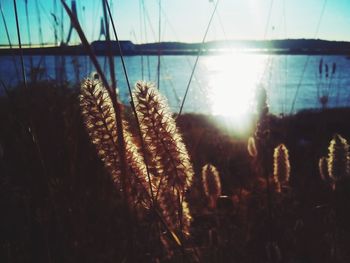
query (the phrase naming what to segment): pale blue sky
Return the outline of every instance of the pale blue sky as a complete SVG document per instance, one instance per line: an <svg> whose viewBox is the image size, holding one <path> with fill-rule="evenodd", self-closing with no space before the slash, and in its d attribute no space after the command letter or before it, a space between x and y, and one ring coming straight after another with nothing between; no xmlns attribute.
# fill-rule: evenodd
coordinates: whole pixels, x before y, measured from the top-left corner
<svg viewBox="0 0 350 263"><path fill-rule="evenodd" d="M324 0L274 0L266 39L295 38L318 38L332 40L343 40L350 41L350 0L328 0L318 33L316 31ZM271 0L220 0L217 12L210 29L207 40L232 39L263 39L269 11ZM201 42L204 32L215 4L207 0L161 0L163 13L162 18L162 41ZM115 22L120 39L131 39L134 43L146 42L144 29L140 32L140 20L142 26L146 28L148 42L157 42L158 26L158 6L159 0L118 0L111 3ZM50 13L54 13L54 3L58 4L56 14L60 18L61 5L60 0L28 0L29 20L32 43L40 44L39 34L38 13L36 7L36 1L40 10L43 39L45 43L54 43L53 18ZM101 0L77 0L78 16L89 41L97 39L99 34L100 20L102 13ZM16 44L17 40L12 0L0 0L7 24L9 28L11 41ZM17 0L21 33L23 43L28 43L25 10L25 0ZM143 1L148 13L149 18L144 24L140 16L140 5ZM8 44L2 19L0 25L0 44ZM68 17L64 13L65 34L67 34L69 23ZM80 42L74 32L71 43Z"/></svg>

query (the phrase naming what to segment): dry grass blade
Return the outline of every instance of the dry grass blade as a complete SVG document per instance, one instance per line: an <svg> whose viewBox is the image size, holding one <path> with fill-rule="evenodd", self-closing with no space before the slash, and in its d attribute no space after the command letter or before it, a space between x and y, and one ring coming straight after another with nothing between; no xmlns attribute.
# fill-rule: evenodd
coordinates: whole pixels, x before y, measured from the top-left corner
<svg viewBox="0 0 350 263"><path fill-rule="evenodd" d="M93 52L91 47L88 42L82 29L76 17L72 12L67 5L64 0L61 0L61 2L68 15L70 18L72 24L76 30L82 42L82 44L85 48L89 56L95 67L97 72L100 76L103 84L107 89L110 97L112 101L113 108L115 112L116 124L118 140L119 148L119 152L121 163L120 168L121 166L121 181L124 191L124 198L129 204L131 199L129 191L130 190L130 186L127 181L127 176L128 172L127 168L125 152L125 145L123 131L121 115L121 107L118 101L117 95L115 89L109 87L108 82L98 62L96 57Z"/></svg>

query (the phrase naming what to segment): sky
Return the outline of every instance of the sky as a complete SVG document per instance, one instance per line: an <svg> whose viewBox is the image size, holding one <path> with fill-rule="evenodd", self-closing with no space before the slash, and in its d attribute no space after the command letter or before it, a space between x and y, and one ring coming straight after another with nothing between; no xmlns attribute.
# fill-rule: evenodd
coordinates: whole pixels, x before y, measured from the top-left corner
<svg viewBox="0 0 350 263"><path fill-rule="evenodd" d="M350 41L350 0L219 0L218 7L209 30L206 40L249 39L317 38L329 40ZM215 5L216 0L214 0L114 0L110 1L117 32L120 40L130 40L135 43L158 42L159 2L161 6L161 41L201 42ZM28 32L29 29L32 44L54 44L54 13L60 24L62 7L60 0L27 0L28 14L29 23L27 23L25 10L26 0L16 0L18 11L22 43L29 43ZM102 0L77 0L78 19L89 41L98 40L100 27L100 18L102 14ZM18 44L13 4L13 0L0 0L1 6L8 29L12 44ZM1 18L0 25L0 45L8 45L4 24ZM68 16L62 11L63 15L65 40L70 25ZM70 44L80 43L77 35L74 31ZM40 28L42 33L42 42L40 36ZM70 5L71 1L65 0ZM322 11L325 3L324 13Z"/></svg>

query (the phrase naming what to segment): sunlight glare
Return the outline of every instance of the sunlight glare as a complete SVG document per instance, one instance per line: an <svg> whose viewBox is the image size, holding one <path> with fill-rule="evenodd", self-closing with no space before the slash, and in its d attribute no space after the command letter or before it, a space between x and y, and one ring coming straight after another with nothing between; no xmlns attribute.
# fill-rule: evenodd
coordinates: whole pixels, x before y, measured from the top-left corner
<svg viewBox="0 0 350 263"><path fill-rule="evenodd" d="M266 55L241 54L237 54L208 57L206 65L211 74L210 73L209 85L211 105L211 112L215 115L220 115L231 118L234 124L242 127L248 124L252 111L252 102L257 85L261 79L265 65L266 59Z"/></svg>

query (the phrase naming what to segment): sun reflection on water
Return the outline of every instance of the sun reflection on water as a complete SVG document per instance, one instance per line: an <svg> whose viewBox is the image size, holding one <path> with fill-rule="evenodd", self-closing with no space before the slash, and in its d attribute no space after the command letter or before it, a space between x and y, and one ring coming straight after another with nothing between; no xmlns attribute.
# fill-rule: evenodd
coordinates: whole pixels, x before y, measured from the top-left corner
<svg viewBox="0 0 350 263"><path fill-rule="evenodd" d="M266 55L246 54L231 54L229 55L207 57L205 61L206 68L210 73L208 88L212 114L217 115L221 115L231 119L234 124L243 127L249 122L249 117L252 112L252 104L256 88L260 81L266 64Z"/></svg>

